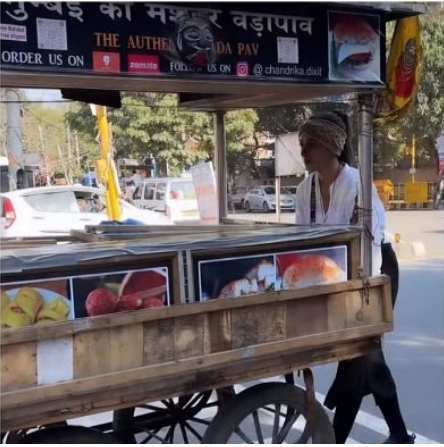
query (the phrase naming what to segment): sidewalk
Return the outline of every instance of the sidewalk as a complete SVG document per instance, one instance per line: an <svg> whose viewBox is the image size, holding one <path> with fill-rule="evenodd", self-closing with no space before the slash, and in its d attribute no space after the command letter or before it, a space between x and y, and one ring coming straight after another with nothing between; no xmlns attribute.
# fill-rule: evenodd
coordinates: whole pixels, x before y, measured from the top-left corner
<svg viewBox="0 0 444 447"><path fill-rule="evenodd" d="M404 211L391 211L387 212L387 231L389 240L393 245L399 259L426 258L435 258L444 257L444 210L406 210ZM401 242L398 244L394 243L394 235L397 233L401 235Z"/></svg>

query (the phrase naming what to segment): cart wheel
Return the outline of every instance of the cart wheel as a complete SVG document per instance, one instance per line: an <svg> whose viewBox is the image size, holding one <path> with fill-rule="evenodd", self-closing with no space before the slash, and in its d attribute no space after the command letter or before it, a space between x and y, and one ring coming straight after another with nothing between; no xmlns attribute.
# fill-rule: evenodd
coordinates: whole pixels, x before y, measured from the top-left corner
<svg viewBox="0 0 444 447"><path fill-rule="evenodd" d="M153 443L163 443L172 444L179 437L181 443L195 443L197 439L200 443L202 436L193 425L198 424L202 426L208 426L209 422L205 419L198 417L198 413L204 409L219 406L218 401L210 402L212 391L205 392L138 406L114 411L113 420L114 435L122 442L129 443L136 443L136 435L140 434L144 437L138 442L142 444ZM145 412L138 415L139 410Z"/></svg>
<svg viewBox="0 0 444 447"><path fill-rule="evenodd" d="M41 426L26 428L21 429L7 432L2 434L2 444L17 444L22 443L25 438L30 434L37 431L43 431L41 430L57 427L66 427L67 425L66 421L62 421L56 423L48 424Z"/></svg>
<svg viewBox="0 0 444 447"><path fill-rule="evenodd" d="M212 444L243 443L270 443L275 444L292 443L316 443L331 444L335 443L334 433L328 417L321 405L317 401L313 410L314 424L311 428L307 423L307 411L305 401L305 391L295 386L281 383L265 383L251 387L239 394L220 410L209 426L201 443Z"/></svg>
<svg viewBox="0 0 444 447"><path fill-rule="evenodd" d="M110 435L101 432L92 428L80 426L59 426L35 431L25 436L20 443L23 444L102 444L116 444L118 443L117 439Z"/></svg>

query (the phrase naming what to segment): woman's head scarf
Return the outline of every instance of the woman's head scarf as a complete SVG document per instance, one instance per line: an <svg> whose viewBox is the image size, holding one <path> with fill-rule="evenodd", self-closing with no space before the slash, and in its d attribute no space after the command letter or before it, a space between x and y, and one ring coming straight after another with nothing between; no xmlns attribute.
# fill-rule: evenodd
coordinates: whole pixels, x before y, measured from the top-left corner
<svg viewBox="0 0 444 447"><path fill-rule="evenodd" d="M344 149L347 137L345 125L338 115L331 113L324 113L326 114L311 117L300 127L299 132L300 138L303 134L313 139L339 157Z"/></svg>

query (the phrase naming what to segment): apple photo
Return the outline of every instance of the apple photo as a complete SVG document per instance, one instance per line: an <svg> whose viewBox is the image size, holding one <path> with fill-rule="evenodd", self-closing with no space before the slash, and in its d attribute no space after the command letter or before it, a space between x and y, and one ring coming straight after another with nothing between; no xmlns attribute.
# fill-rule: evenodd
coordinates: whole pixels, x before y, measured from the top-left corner
<svg viewBox="0 0 444 447"><path fill-rule="evenodd" d="M348 81L381 83L380 37L379 32L380 25L378 16L361 14L353 14L334 12L330 11L328 16L329 26L328 42L329 62L329 78L336 81L341 80Z"/></svg>
<svg viewBox="0 0 444 447"><path fill-rule="evenodd" d="M164 268L158 268L106 274L89 275L80 277L72 278L75 318L91 317L125 311L161 308L170 305L168 269Z"/></svg>

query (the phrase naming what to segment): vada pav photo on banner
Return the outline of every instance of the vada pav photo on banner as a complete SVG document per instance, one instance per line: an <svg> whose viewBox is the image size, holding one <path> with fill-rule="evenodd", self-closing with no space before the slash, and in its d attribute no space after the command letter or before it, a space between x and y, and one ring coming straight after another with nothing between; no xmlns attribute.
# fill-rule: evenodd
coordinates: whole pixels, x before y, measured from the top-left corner
<svg viewBox="0 0 444 447"><path fill-rule="evenodd" d="M313 286L329 284L347 281L348 274L347 263L347 246L338 246L336 247L315 249L298 251L276 255L277 273L277 290L289 290L300 289Z"/></svg>
<svg viewBox="0 0 444 447"><path fill-rule="evenodd" d="M104 315L118 312L162 308L170 305L168 267L150 269L98 274L72 278L75 313L75 318L80 318Z"/></svg>
<svg viewBox="0 0 444 447"><path fill-rule="evenodd" d="M72 302L70 282L68 278L59 279L3 284L1 286L1 324L2 328L21 328L36 325L41 325L51 323L58 323L73 319L74 315Z"/></svg>
<svg viewBox="0 0 444 447"><path fill-rule="evenodd" d="M328 15L329 25L329 78L332 80L344 80L360 82L368 82L381 83L381 53L380 48L381 44L379 32L380 25L378 16L362 14L347 14L330 11Z"/></svg>
<svg viewBox="0 0 444 447"><path fill-rule="evenodd" d="M276 272L274 259L274 255L257 255L250 256L203 261L199 261L199 272L200 300L205 301L210 299L227 298L237 298L243 296L261 293L275 290L276 278Z"/></svg>

